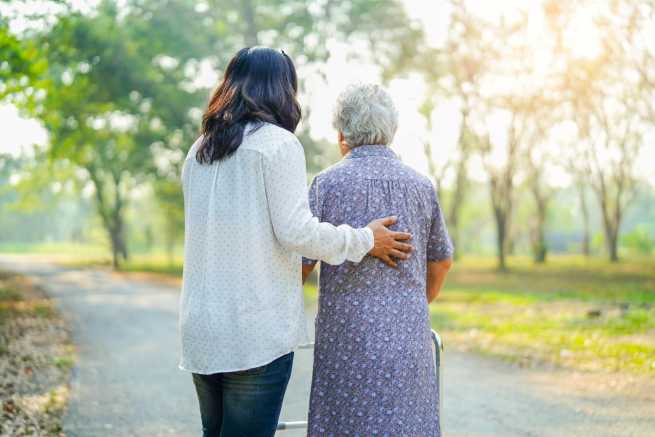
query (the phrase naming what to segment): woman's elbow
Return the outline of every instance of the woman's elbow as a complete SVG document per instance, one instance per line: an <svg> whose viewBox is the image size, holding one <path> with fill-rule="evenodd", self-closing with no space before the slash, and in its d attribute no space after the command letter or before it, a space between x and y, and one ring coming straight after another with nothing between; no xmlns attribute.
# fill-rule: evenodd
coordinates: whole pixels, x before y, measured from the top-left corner
<svg viewBox="0 0 655 437"><path fill-rule="evenodd" d="M302 234L304 233L297 232L292 229L276 229L275 235L278 241L282 247L289 251L300 253L301 255L305 255L306 250L305 249L309 244L309 240L308 235Z"/></svg>

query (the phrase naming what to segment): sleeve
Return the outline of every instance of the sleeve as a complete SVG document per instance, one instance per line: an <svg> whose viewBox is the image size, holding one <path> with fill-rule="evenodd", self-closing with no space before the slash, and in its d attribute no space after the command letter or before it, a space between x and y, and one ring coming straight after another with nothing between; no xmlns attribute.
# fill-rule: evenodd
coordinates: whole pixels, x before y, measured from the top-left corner
<svg viewBox="0 0 655 437"><path fill-rule="evenodd" d="M313 215L318 218L319 221L323 219L321 212L322 212L322 204L321 200L319 196L319 184L318 179L316 176L313 180L309 190L308 197L309 204L310 210ZM316 264L317 260L309 258L303 257L302 262L305 265L311 265Z"/></svg>
<svg viewBox="0 0 655 437"><path fill-rule="evenodd" d="M427 247L427 261L441 261L452 257L454 252L454 248L448 233L436 192L432 188L432 215L430 231Z"/></svg>
<svg viewBox="0 0 655 437"><path fill-rule="evenodd" d="M307 180L304 151L298 140L294 136L292 140L286 141L273 151L263 156L263 174L270 216L274 232L279 242L286 248L308 258L324 261L330 264L337 265L347 261L358 262L373 248L373 233L368 227L355 229L347 225L335 226L329 223L321 223L310 211L306 181Z"/></svg>

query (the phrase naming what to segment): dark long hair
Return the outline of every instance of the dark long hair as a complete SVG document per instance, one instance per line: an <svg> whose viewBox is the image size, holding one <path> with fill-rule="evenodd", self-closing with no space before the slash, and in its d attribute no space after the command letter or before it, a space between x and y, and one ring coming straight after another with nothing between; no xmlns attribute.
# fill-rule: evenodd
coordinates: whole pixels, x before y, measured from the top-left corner
<svg viewBox="0 0 655 437"><path fill-rule="evenodd" d="M274 124L289 131L294 132L301 118L301 109L296 97L298 87L296 70L292 61L284 52L264 47L242 48L232 59L226 69L223 80L213 94L203 118L201 132L203 137L195 158L201 163L209 163L226 158L236 151L242 142L246 125L250 122L266 122Z"/></svg>

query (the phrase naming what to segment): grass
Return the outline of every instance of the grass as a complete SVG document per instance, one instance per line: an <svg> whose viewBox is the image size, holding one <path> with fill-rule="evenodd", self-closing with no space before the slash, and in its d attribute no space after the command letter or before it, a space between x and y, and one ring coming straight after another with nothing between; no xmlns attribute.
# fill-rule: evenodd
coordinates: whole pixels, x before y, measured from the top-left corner
<svg viewBox="0 0 655 437"><path fill-rule="evenodd" d="M71 369L75 364L75 358L73 354L71 352L71 354L59 356L54 357L53 361L54 365L60 369L67 370Z"/></svg>
<svg viewBox="0 0 655 437"><path fill-rule="evenodd" d="M53 316L53 311L52 302L44 298L40 291L34 288L30 282L24 277L10 273L0 271L0 327L9 317L25 316L30 317L47 318Z"/></svg>
<svg viewBox="0 0 655 437"><path fill-rule="evenodd" d="M614 265L598 260L588 260L577 257L556 257L544 266L534 266L526 259L513 259L509 273L498 273L487 259L470 259L459 262L449 277L441 296L431 307L433 326L442 332L451 347L471 350L508 359L526 365L537 363L550 363L558 366L589 370L606 370L655 375L655 260L636 260Z"/></svg>
<svg viewBox="0 0 655 437"><path fill-rule="evenodd" d="M98 259L106 257L108 251L107 247L101 244L96 244L65 242L53 242L51 243L6 243L0 244L0 253L25 254L33 254L54 255L66 257L85 258L91 258Z"/></svg>
<svg viewBox="0 0 655 437"><path fill-rule="evenodd" d="M120 270L124 272L145 272L177 277L182 277L182 257L176 256L171 260L168 256L160 254L154 255L136 255L131 257L128 261L121 264ZM92 257L87 259L77 258L72 258L62 261L61 264L71 267L78 268L82 268L111 267L111 259L104 257Z"/></svg>

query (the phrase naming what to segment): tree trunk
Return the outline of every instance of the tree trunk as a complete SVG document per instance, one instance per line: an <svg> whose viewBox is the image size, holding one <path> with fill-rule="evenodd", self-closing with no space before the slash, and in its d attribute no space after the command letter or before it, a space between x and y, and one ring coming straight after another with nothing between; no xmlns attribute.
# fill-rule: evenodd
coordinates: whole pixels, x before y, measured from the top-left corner
<svg viewBox="0 0 655 437"><path fill-rule="evenodd" d="M507 241L507 222L505 214L501 211L495 207L495 217L497 233L497 254L498 264L497 266L499 271L503 272L507 271L506 257Z"/></svg>
<svg viewBox="0 0 655 437"><path fill-rule="evenodd" d="M620 207L618 204L615 206L616 210L611 215L608 197L606 190L599 190L597 194L598 194L601 210L603 223L603 227L605 240L610 262L615 263L619 261L618 250L618 238L621 221L621 213L619 209Z"/></svg>
<svg viewBox="0 0 655 437"><path fill-rule="evenodd" d="M434 179L437 198L442 202L442 175L439 174L433 160L432 155L432 146L430 142L426 141L424 145L424 154L425 154L428 166L428 174ZM430 123L428 119L428 126L430 126Z"/></svg>
<svg viewBox="0 0 655 437"><path fill-rule="evenodd" d="M498 270L503 272L507 271L506 256L506 230L503 224L497 223L497 242L498 264Z"/></svg>
<svg viewBox="0 0 655 437"><path fill-rule="evenodd" d="M545 240L545 233L543 224L537 226L534 245L533 248L533 256L534 262L538 264L542 264L546 262L547 254L547 248Z"/></svg>
<svg viewBox="0 0 655 437"><path fill-rule="evenodd" d="M448 217L448 225L450 229L450 234L453 245L457 248L459 240L459 219L467 188L467 168L468 154L465 147L462 147L462 155L458 164L454 190ZM455 249L455 259L458 258L459 251Z"/></svg>
<svg viewBox="0 0 655 437"><path fill-rule="evenodd" d="M122 263L128 259L128 254L123 227L113 227L107 230L109 235L112 248L112 265L115 270L119 270Z"/></svg>
<svg viewBox="0 0 655 437"><path fill-rule="evenodd" d="M585 194L584 186L581 182L578 185L578 191L580 202L580 207L582 215L583 223L582 248L582 252L584 256L589 257L591 253L590 242L590 220L588 206Z"/></svg>
<svg viewBox="0 0 655 437"><path fill-rule="evenodd" d="M535 263L540 264L545 263L547 255L547 248L545 235L546 219L548 203L548 194L545 194L539 184L539 178L535 176L535 180L532 181L532 192L536 206L536 220L532 237L532 243L533 259Z"/></svg>
<svg viewBox="0 0 655 437"><path fill-rule="evenodd" d="M618 248L618 225L613 227L611 225L606 231L606 241L609 257L610 262L615 263L619 261Z"/></svg>
<svg viewBox="0 0 655 437"><path fill-rule="evenodd" d="M125 237L125 233L123 215L124 201L120 192L120 175L112 175L113 188L114 192L114 201L112 205L108 200L105 191L105 182L98 173L96 167L92 166L86 168L94 186L96 199L96 208L109 238L112 254L112 265L117 271L120 267L121 261L127 260L128 256L128 252Z"/></svg>

